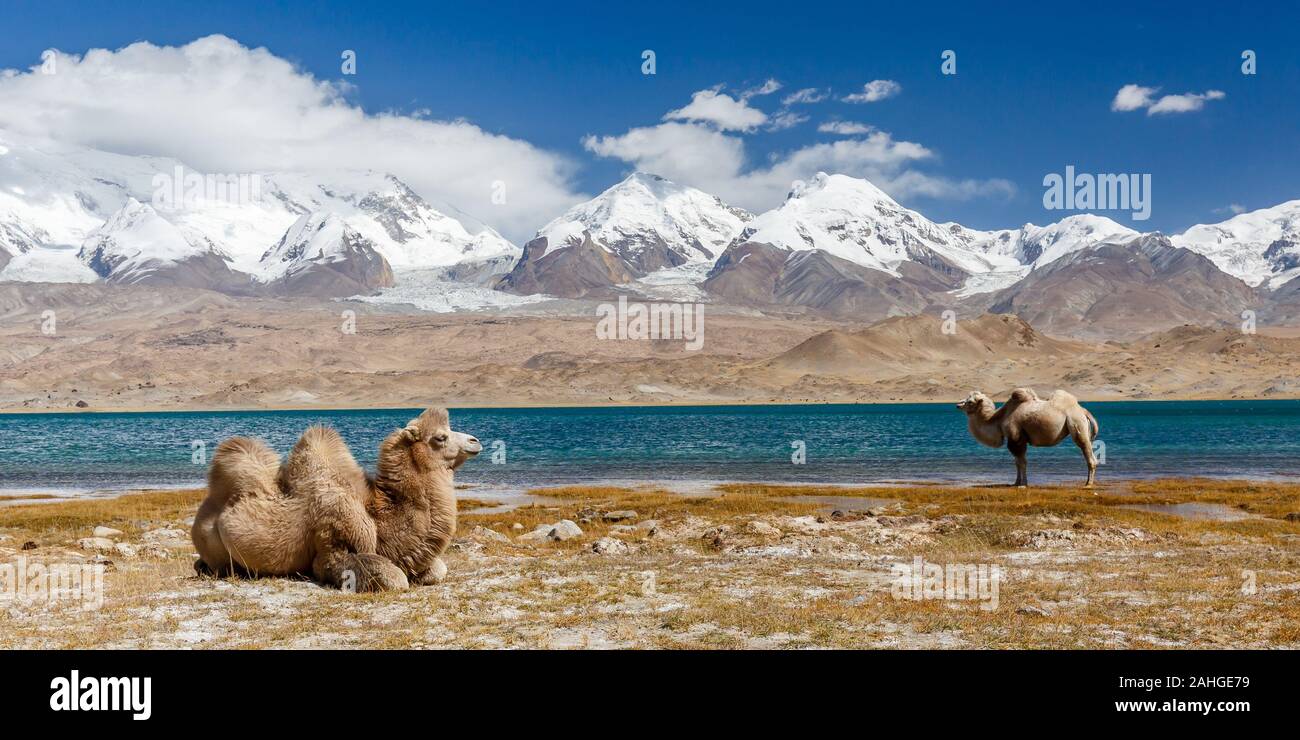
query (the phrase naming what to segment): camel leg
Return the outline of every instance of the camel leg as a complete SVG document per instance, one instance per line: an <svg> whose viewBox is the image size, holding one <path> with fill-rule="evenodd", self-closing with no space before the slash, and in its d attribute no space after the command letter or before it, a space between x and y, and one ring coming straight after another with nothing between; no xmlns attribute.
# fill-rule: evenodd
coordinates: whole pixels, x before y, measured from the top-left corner
<svg viewBox="0 0 1300 740"><path fill-rule="evenodd" d="M1074 441L1082 452L1087 465L1088 471L1085 487L1090 488L1094 486L1097 466L1097 460L1093 448L1088 420L1084 419L1082 426L1076 425L1071 434Z"/></svg>
<svg viewBox="0 0 1300 740"><path fill-rule="evenodd" d="M419 585L433 585L441 582L445 579L447 572L447 567L444 561L439 557L433 560L428 570L414 578L414 582Z"/></svg>
<svg viewBox="0 0 1300 740"><path fill-rule="evenodd" d="M337 587L346 591L358 593L379 591L402 590L409 588L409 582L404 572L390 561L375 553L358 553L336 549L318 554L312 565L313 574L317 580Z"/></svg>
<svg viewBox="0 0 1300 740"><path fill-rule="evenodd" d="M1015 458L1017 473L1016 481L1013 485L1016 487L1027 487L1027 442L1021 441L1014 441L1008 440L1008 448Z"/></svg>

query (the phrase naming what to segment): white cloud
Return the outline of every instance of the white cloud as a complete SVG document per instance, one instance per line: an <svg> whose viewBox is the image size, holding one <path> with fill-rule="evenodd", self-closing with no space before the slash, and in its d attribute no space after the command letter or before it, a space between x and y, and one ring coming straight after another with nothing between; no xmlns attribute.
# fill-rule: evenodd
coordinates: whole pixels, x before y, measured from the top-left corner
<svg viewBox="0 0 1300 740"><path fill-rule="evenodd" d="M682 108L670 111L662 119L666 121L708 122L723 131L751 131L767 122L767 114L749 106L745 99L736 99L714 88L694 92L690 103Z"/></svg>
<svg viewBox="0 0 1300 740"><path fill-rule="evenodd" d="M818 127L818 131L824 133L829 133L837 135L851 136L867 134L875 130L873 126L859 122L843 121L830 121L822 123Z"/></svg>
<svg viewBox="0 0 1300 740"><path fill-rule="evenodd" d="M1187 93L1176 95L1166 95L1154 98L1160 88L1142 86L1135 84L1126 84L1118 91L1111 105L1111 111L1126 112L1145 108L1148 115L1192 112L1202 109L1206 101L1222 99L1227 95L1220 90L1210 90L1203 93Z"/></svg>
<svg viewBox="0 0 1300 740"><path fill-rule="evenodd" d="M779 131L795 127L809 120L809 116L787 109L783 108L771 117L767 130L772 131Z"/></svg>
<svg viewBox="0 0 1300 740"><path fill-rule="evenodd" d="M595 155L623 160L639 170L649 171L712 193L731 203L759 212L779 205L794 180L806 179L821 171L866 178L898 199L913 196L964 199L983 196L1004 196L1014 191L1006 180L953 180L914 170L913 165L933 159L933 152L918 143L894 140L887 132L876 131L863 138L809 145L771 158L766 166L748 167L743 139L694 123L666 123L651 127L635 128L620 136L586 137L583 145Z"/></svg>
<svg viewBox="0 0 1300 740"><path fill-rule="evenodd" d="M771 94L779 90L783 87L781 83L774 78L770 78L761 85L753 88L748 89L739 94L742 100L757 96L763 96Z"/></svg>
<svg viewBox="0 0 1300 740"><path fill-rule="evenodd" d="M787 106L798 104L814 104L822 101L829 97L830 93L829 89L809 88L804 88L786 96L782 101L782 105Z"/></svg>
<svg viewBox="0 0 1300 740"><path fill-rule="evenodd" d="M848 95L841 99L845 102L854 103L874 103L895 96L901 92L902 86L897 82L890 80L874 80L864 85L863 92Z"/></svg>
<svg viewBox="0 0 1300 740"><path fill-rule="evenodd" d="M580 198L568 184L575 165L561 156L508 136L490 133L465 120L428 120L418 114L368 113L346 100L347 85L315 78L264 48L252 49L217 34L175 48L139 42L118 50L93 49L81 56L58 54L54 73L0 71L0 126L20 133L127 154L145 154L174 157L201 171L230 173L294 170L372 169L395 174L425 196L456 205L518 241ZM505 204L492 204L493 182L505 184Z"/></svg>
<svg viewBox="0 0 1300 740"><path fill-rule="evenodd" d="M1199 110L1204 107L1204 103L1208 100L1218 100L1227 96L1224 92L1216 90L1210 90L1202 94L1188 93L1177 95L1167 95L1162 97L1147 109L1147 115L1191 112Z"/></svg>
<svg viewBox="0 0 1300 740"><path fill-rule="evenodd" d="M1232 203L1225 207L1214 209L1213 213L1220 214L1225 214L1230 213L1233 215L1238 215L1247 211L1247 208L1239 204Z"/></svg>
<svg viewBox="0 0 1300 740"><path fill-rule="evenodd" d="M1111 105L1111 111L1131 111L1149 106L1152 101L1152 96L1159 88L1144 87L1136 84L1126 84L1118 91Z"/></svg>

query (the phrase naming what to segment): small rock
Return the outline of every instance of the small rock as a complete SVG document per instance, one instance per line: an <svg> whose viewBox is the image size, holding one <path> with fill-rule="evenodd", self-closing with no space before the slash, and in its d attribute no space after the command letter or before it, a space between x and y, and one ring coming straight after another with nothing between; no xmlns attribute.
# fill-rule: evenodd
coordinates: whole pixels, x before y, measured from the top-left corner
<svg viewBox="0 0 1300 740"><path fill-rule="evenodd" d="M37 549L40 546L34 541L27 541L21 546L21 550L26 551Z"/></svg>
<svg viewBox="0 0 1300 740"><path fill-rule="evenodd" d="M878 506L869 508L866 512L868 516L874 517L878 517L884 515L887 508Z"/></svg>
<svg viewBox="0 0 1300 740"><path fill-rule="evenodd" d="M109 539L102 537L88 537L79 539L77 543L80 549L96 551L107 551L114 549L114 543Z"/></svg>
<svg viewBox="0 0 1300 740"><path fill-rule="evenodd" d="M654 519L653 519L640 522L635 525L635 531L644 532L649 536L653 536L658 533L659 527L659 522Z"/></svg>
<svg viewBox="0 0 1300 740"><path fill-rule="evenodd" d="M480 525L473 528L470 533L470 537L476 539L507 543L511 541L503 534Z"/></svg>
<svg viewBox="0 0 1300 740"><path fill-rule="evenodd" d="M143 541L150 544L156 544L168 546L172 546L188 544L190 539L187 533L181 530L173 528L160 528L146 531L142 536Z"/></svg>
<svg viewBox="0 0 1300 740"><path fill-rule="evenodd" d="M514 522L511 526L511 531L522 531L524 528L523 524L518 522Z"/></svg>
<svg viewBox="0 0 1300 740"><path fill-rule="evenodd" d="M618 522L638 518L638 513L633 510L618 510L604 513L603 520L607 522Z"/></svg>
<svg viewBox="0 0 1300 740"><path fill-rule="evenodd" d="M754 520L747 523L745 529L748 534L764 537L775 538L780 538L782 534L781 530L776 527L761 521Z"/></svg>
<svg viewBox="0 0 1300 740"><path fill-rule="evenodd" d="M1016 613L1018 614L1031 615L1043 617L1047 617L1051 616L1049 612L1039 607L1031 605L1028 605L1017 608Z"/></svg>
<svg viewBox="0 0 1300 740"><path fill-rule="evenodd" d="M98 554L90 559L90 563L94 565L100 565L107 571L115 571L116 569L114 562L103 554Z"/></svg>
<svg viewBox="0 0 1300 740"><path fill-rule="evenodd" d="M131 559L137 557L139 553L139 549L134 545L127 543L117 543L113 548L116 553L124 558Z"/></svg>
<svg viewBox="0 0 1300 740"><path fill-rule="evenodd" d="M727 525L722 525L708 530L703 534L702 538L707 545L716 549L721 549L727 545L728 540L731 530Z"/></svg>
<svg viewBox="0 0 1300 740"><path fill-rule="evenodd" d="M156 545L144 545L138 548L138 554L142 556L156 559L165 560L171 558L171 552L166 548Z"/></svg>
<svg viewBox="0 0 1300 740"><path fill-rule="evenodd" d="M120 530L104 526L98 526L93 529L93 537L109 538L118 537L124 533Z"/></svg>
<svg viewBox="0 0 1300 740"><path fill-rule="evenodd" d="M548 534L548 538L552 540L562 541L575 537L583 535L582 529L574 522L566 519L560 521L553 525L551 530Z"/></svg>
<svg viewBox="0 0 1300 740"><path fill-rule="evenodd" d="M1286 521L1296 522L1300 522L1300 512L1289 512L1285 517Z"/></svg>
<svg viewBox="0 0 1300 740"><path fill-rule="evenodd" d="M611 537L602 537L593 543L591 549L593 553L604 555L613 555L624 554L629 551L629 547L626 543Z"/></svg>
<svg viewBox="0 0 1300 740"><path fill-rule="evenodd" d="M88 408L89 404L84 400L78 400L75 405L78 408Z"/></svg>

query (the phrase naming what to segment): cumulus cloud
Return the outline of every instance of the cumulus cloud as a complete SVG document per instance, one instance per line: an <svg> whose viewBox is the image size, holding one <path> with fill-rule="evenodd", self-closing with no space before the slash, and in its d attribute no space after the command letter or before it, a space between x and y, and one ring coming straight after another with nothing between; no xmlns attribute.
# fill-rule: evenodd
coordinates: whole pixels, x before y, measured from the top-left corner
<svg viewBox="0 0 1300 740"><path fill-rule="evenodd" d="M1227 96L1224 92L1217 90L1210 90L1202 94L1190 93L1163 96L1147 109L1147 115L1190 112L1200 110L1208 100L1218 100Z"/></svg>
<svg viewBox="0 0 1300 740"><path fill-rule="evenodd" d="M789 106L797 104L814 104L822 101L828 98L830 94L829 89L809 88L804 88L787 95L782 101L783 106Z"/></svg>
<svg viewBox="0 0 1300 740"><path fill-rule="evenodd" d="M696 123L666 123L651 127L635 128L620 136L586 137L583 146L598 156L623 160L639 170L649 171L698 188L756 212L778 206L794 180L806 179L821 171L866 178L898 199L913 196L964 199L983 196L1008 196L1014 189L1006 180L954 180L921 172L913 166L935 158L933 152L918 143L894 140L887 132L875 131L863 138L810 145L771 157L764 166L748 167L745 144L742 138Z"/></svg>
<svg viewBox="0 0 1300 740"><path fill-rule="evenodd" d="M1187 93L1176 95L1166 95L1156 98L1159 88L1142 86L1135 84L1126 84L1118 91L1111 105L1111 111L1126 112L1145 108L1148 115L1192 112L1202 109L1206 101L1222 99L1227 95L1220 90L1210 90L1203 93Z"/></svg>
<svg viewBox="0 0 1300 740"><path fill-rule="evenodd" d="M874 103L898 95L903 88L900 84L891 80L874 80L864 85L863 92L846 95L842 100L849 103Z"/></svg>
<svg viewBox="0 0 1300 740"><path fill-rule="evenodd" d="M874 127L870 125L858 122L844 121L830 121L822 123L818 127L818 132L847 136L853 136L867 134L873 131Z"/></svg>
<svg viewBox="0 0 1300 740"><path fill-rule="evenodd" d="M1125 112L1147 107L1151 104L1153 95L1158 88L1145 87L1135 84L1126 84L1118 91L1111 105L1113 111Z"/></svg>
<svg viewBox="0 0 1300 740"><path fill-rule="evenodd" d="M171 156L201 171L221 173L369 169L393 173L426 197L450 203L494 226L517 242L581 197L569 184L575 165L563 157L509 136L491 133L465 120L430 120L421 114L369 113L347 100L346 85L316 78L263 48L250 49L225 36L213 35L176 47L139 42L117 50L93 49L80 56L60 53L55 59L55 74L42 74L40 69L0 71L0 127L21 133L125 154ZM504 185L505 203L493 203L494 182Z"/></svg>
<svg viewBox="0 0 1300 740"><path fill-rule="evenodd" d="M723 93L717 88L695 91L690 103L682 108L670 111L662 119L666 121L677 121L700 122L711 124L724 131L752 131L767 122L767 114L750 106L743 96L739 99Z"/></svg>

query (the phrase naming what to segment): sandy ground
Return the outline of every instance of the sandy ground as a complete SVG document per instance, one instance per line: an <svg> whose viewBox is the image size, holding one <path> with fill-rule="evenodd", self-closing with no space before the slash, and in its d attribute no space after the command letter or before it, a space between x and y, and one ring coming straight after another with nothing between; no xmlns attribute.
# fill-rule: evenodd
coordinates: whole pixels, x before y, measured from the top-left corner
<svg viewBox="0 0 1300 740"><path fill-rule="evenodd" d="M0 507L0 563L80 564L108 560L102 606L90 610L74 599L27 598L0 602L0 647L241 648L257 647L790 648L825 647L958 648L1300 648L1300 486L1244 482L1162 481L1110 484L1097 494L1071 487L828 489L729 484L703 496L683 496L653 487L547 489L547 503L502 511L465 497L459 531L447 558L451 573L443 584L396 593L352 595L289 578L219 580L194 576L187 527L202 491L146 493L105 500ZM97 525L119 530L100 541L84 541ZM573 522L582 533L562 540L549 534ZM1186 518L1161 508L1172 503L1206 519ZM926 566L942 568L938 589ZM1158 506L1159 511L1124 508L1139 503Z"/></svg>
<svg viewBox="0 0 1300 740"><path fill-rule="evenodd" d="M464 406L950 401L978 388L1001 400L1012 387L1066 388L1085 400L1197 398L1300 398L1300 337L1185 327L1131 342L1085 342L1042 335L1016 318L992 316L964 319L947 328L938 316L901 317L870 326L793 315L776 317L707 305L703 346L692 352L683 340L598 340L595 305L570 304L561 314L511 313L427 314L355 303L234 299L213 293L100 286L0 285L0 410L11 411L181 409L422 407L434 403Z"/></svg>

